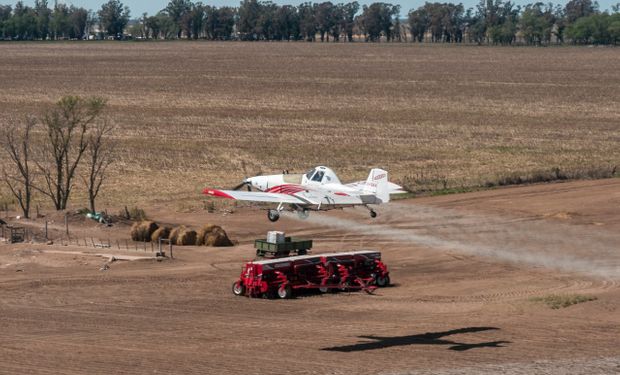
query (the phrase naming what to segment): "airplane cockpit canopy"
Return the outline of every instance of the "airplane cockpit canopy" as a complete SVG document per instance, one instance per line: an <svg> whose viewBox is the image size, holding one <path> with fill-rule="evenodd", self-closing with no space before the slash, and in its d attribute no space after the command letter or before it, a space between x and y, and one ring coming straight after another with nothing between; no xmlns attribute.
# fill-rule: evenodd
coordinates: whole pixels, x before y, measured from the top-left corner
<svg viewBox="0 0 620 375"><path fill-rule="evenodd" d="M331 183L342 184L334 172L329 167L319 166L307 172L304 176L306 182L312 182L324 184Z"/></svg>

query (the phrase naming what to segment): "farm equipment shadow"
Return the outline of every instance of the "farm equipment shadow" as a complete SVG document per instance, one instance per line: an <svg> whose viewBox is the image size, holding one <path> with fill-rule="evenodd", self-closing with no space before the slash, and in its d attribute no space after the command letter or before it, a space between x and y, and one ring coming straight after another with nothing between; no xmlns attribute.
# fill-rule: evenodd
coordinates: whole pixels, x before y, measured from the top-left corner
<svg viewBox="0 0 620 375"><path fill-rule="evenodd" d="M464 351L476 348L487 347L504 347L504 344L512 343L509 341L496 341L468 344L445 339L443 337L459 334L495 330L499 330L499 328L493 327L467 327L441 332L429 332L422 334L403 336L388 337L368 336L357 336L360 338L374 340L374 341L348 345L325 348L320 350L343 352L351 352L380 349L397 346L420 345L449 345L449 350L460 351Z"/></svg>

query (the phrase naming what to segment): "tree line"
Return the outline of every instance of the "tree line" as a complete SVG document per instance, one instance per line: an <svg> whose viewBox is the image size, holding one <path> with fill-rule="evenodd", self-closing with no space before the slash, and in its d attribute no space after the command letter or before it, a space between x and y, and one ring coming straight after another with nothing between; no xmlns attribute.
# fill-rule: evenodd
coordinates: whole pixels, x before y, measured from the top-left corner
<svg viewBox="0 0 620 375"><path fill-rule="evenodd" d="M236 7L225 6L217 7L189 0L171 0L166 7L154 15L143 14L135 19L130 19L130 10L119 0L108 0L96 12L56 2L52 9L46 0L36 0L32 8L19 1L13 6L0 4L0 36L6 40L29 40L106 38L179 39L292 41L296 40L333 42L362 40L367 42L388 41L400 41L444 43L512 44L518 42L533 45L556 43L595 44L618 44L620 40L620 3L612 7L612 11L601 11L596 0L571 0L564 6L540 2L519 6L509 0L483 0L474 8L465 9L462 4L431 2L402 14L399 5L380 2L362 6L356 1L345 3L323 2L319 3L305 2L297 6L276 4L270 1L244 0Z"/></svg>

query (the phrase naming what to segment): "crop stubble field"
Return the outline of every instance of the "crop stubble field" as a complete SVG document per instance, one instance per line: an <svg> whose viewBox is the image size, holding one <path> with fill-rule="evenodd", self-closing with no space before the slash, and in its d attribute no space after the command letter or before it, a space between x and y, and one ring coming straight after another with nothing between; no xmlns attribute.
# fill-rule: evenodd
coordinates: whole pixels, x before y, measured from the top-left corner
<svg viewBox="0 0 620 375"><path fill-rule="evenodd" d="M514 172L525 173L558 167L564 170L617 165L619 161L620 77L620 50L612 48L505 48L430 46L395 44L215 43L188 42L184 43L13 43L0 45L0 123L38 113L65 94L99 95L109 99L109 115L117 122L118 163L101 199L104 204L164 201L197 197L202 186L231 186L243 178L242 161L247 165L247 172L302 171L318 163L332 166L343 179L364 179L369 167L380 166L389 170L393 180L415 187L415 178L423 185L447 182L448 187L477 185Z"/></svg>
<svg viewBox="0 0 620 375"><path fill-rule="evenodd" d="M175 248L175 260L114 262L106 272L98 270L110 255L98 256L103 250L74 245L0 245L0 374L216 373L229 374L493 374L497 373L604 374L619 372L620 257L617 251L620 229L620 180L581 181L501 189L396 202L380 207L380 216L372 221L364 209L315 214L303 222L286 215L276 224L268 223L261 210L244 206L232 214L171 210L170 200L196 206L203 185L230 186L243 177L242 160L249 172L305 169L314 164L329 164L345 179L364 179L368 166L385 166L397 182L422 173L456 186L480 183L514 171L616 165L619 159L620 52L607 48L492 48L400 45L271 43L178 43L0 44L0 123L39 112L65 94L100 95L109 99L109 113L120 128L115 136L119 160L102 195L103 205L138 204L157 222L198 227L207 222L221 224L240 245L230 248ZM395 285L371 296L361 293L309 295L287 301L238 298L229 289L243 262L253 257L252 240L271 228L315 240L315 252L371 248L381 250ZM127 240L129 226L120 223L110 228L77 218L71 229L73 238ZM588 300L556 311L538 301L556 296ZM59 213L22 223L38 228L48 219L55 239L63 229ZM104 250L119 256L150 254L113 248ZM78 189L74 205L82 198Z"/></svg>

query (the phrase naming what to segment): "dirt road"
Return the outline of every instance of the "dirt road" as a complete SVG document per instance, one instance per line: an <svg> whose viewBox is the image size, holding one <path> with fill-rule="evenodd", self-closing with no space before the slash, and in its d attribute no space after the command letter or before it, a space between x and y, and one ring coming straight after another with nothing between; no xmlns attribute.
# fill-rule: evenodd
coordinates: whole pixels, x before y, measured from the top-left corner
<svg viewBox="0 0 620 375"><path fill-rule="evenodd" d="M312 374L527 373L612 373L620 371L620 254L616 245L620 239L620 180L616 179L532 186L394 202L373 222L364 210L312 214L308 222L286 217L276 224L269 223L261 210L245 209L229 215L199 213L175 214L153 207L150 215L161 221L198 225L207 221L221 223L241 245L231 248L177 248L174 261L140 260L114 262L107 271L98 271L106 259L91 255L100 251L70 246L0 245L0 372L42 374L174 373L253 374L276 373ZM291 300L246 299L233 296L229 289L244 260L253 258L251 240L274 228L315 239L315 252L365 248L380 249L392 273L394 285L375 294L345 293L305 296ZM592 295L598 299L556 310L531 299L559 293Z"/></svg>

